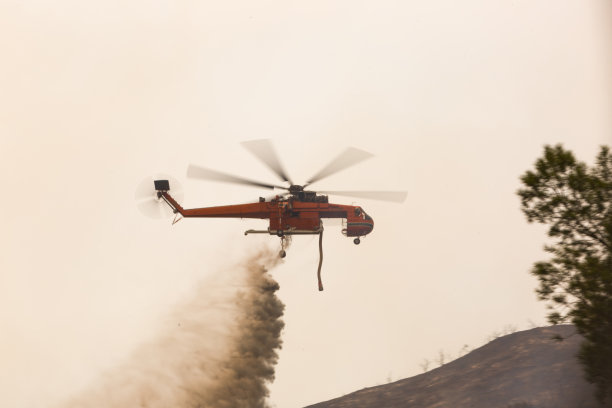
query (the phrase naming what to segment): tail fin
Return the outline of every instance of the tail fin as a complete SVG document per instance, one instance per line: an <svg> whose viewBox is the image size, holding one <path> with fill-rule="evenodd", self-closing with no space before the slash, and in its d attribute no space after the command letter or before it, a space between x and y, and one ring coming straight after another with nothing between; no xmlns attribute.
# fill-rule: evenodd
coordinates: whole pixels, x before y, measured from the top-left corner
<svg viewBox="0 0 612 408"><path fill-rule="evenodd" d="M158 199L163 199L172 210L174 214L180 213L182 216L182 207L167 193L170 189L169 180L154 180L154 184ZM175 217L173 224L175 224L180 218Z"/></svg>

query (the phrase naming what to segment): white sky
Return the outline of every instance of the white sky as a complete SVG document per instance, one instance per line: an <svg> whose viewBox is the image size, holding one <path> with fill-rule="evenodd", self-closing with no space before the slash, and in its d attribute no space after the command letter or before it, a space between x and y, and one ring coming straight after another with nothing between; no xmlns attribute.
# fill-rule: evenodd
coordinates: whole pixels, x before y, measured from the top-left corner
<svg viewBox="0 0 612 408"><path fill-rule="evenodd" d="M544 325L545 309L532 292L537 282L527 273L532 263L543 258L544 227L527 224L519 210L518 177L531 166L546 144L562 143L584 161L592 162L600 144L611 144L612 9L606 1L338 1L195 2L191 1L0 1L0 147L3 190L0 274L0 405L18 408L51 406L76 392L153 336L159 320L202 279L238 261L250 247L279 244L274 236L242 236L245 229L267 227L262 220L185 220L171 228L169 221L154 222L138 214L132 197L137 184L148 175L163 171L183 180L186 207L241 203L267 193L253 188L185 180L186 165L192 163L266 181L277 179L238 144L247 139L272 138L293 180L304 181L349 145L375 153L376 157L313 186L322 189L407 189L409 198L403 205L337 198L333 202L362 205L375 221L375 231L356 246L332 227L325 230L324 293L316 291L317 238L296 237L284 264L274 271L286 309L284 340L270 401L278 407L299 407L387 381L418 374L424 357L432 359L442 349L455 355L463 345L480 346L491 333L510 324L526 329L530 321Z"/></svg>

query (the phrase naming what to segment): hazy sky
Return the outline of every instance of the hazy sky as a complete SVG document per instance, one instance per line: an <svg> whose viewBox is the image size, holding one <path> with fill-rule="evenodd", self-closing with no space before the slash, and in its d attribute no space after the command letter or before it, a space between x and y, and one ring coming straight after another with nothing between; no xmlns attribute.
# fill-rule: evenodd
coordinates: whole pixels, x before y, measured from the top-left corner
<svg viewBox="0 0 612 408"><path fill-rule="evenodd" d="M534 296L535 280L527 273L533 262L543 258L544 227L527 224L519 209L518 177L531 166L546 144L562 143L584 161L592 162L599 145L612 143L612 9L607 1L335 1L196 2L192 1L0 1L0 167L4 192L0 266L0 405L17 408L50 406L79 391L155 335L160 320L202 280L241 260L247 250L264 245L279 246L275 236L243 236L243 230L266 228L265 221L215 220L153 221L138 214L132 197L142 178L161 171L182 180L186 207L241 203L268 193L257 189L184 179L188 162L270 182L275 176L239 145L240 140L272 138L292 179L303 182L349 145L373 152L376 157L312 186L321 189L395 189L408 191L408 200L402 205L331 197L332 202L361 205L375 220L375 230L357 247L332 226L325 230L324 292L316 291L317 237L296 237L284 263L273 271L286 306L284 340L270 401L280 408L299 407L420 372L419 363L443 350L454 355L466 344L473 348L507 325L545 324L545 308Z"/></svg>

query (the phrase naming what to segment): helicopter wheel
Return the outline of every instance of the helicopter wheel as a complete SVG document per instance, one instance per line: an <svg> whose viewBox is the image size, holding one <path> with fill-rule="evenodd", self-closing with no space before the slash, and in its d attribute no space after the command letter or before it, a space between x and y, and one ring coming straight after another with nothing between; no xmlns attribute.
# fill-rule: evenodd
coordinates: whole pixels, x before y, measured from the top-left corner
<svg viewBox="0 0 612 408"><path fill-rule="evenodd" d="M279 253L280 258L285 258L286 256L286 252L285 250L281 250Z"/></svg>
<svg viewBox="0 0 612 408"><path fill-rule="evenodd" d="M360 240L359 238L355 238L353 242L354 242L355 245L359 245L360 244Z"/></svg>

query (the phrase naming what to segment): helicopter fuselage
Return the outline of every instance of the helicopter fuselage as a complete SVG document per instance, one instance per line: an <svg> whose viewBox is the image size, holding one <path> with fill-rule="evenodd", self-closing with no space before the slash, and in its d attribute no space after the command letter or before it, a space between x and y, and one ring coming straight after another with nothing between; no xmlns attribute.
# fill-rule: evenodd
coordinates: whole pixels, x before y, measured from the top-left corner
<svg viewBox="0 0 612 408"><path fill-rule="evenodd" d="M158 191L158 196L163 199L172 207L174 211L186 218L240 218L269 219L269 228L264 231L249 230L245 233L267 233L280 236L288 235L319 234L322 230L322 219L329 218L338 218L347 220L342 231L347 237L362 237L373 231L373 219L365 213L361 207L328 203L327 196L301 192L297 195L286 198L279 196L269 201L261 200L255 203L187 209L182 208L167 191Z"/></svg>

